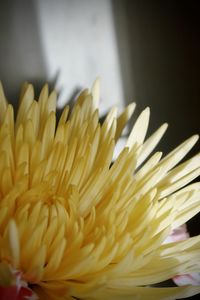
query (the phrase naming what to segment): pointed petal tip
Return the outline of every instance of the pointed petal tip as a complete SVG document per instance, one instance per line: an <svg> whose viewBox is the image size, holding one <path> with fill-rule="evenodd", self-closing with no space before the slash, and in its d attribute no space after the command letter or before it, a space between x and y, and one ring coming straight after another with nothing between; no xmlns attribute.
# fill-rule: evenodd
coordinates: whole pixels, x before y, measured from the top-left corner
<svg viewBox="0 0 200 300"><path fill-rule="evenodd" d="M149 121L150 115L150 107L147 106L143 111L142 110L141 116L144 115L142 116L146 116L146 117Z"/></svg>
<svg viewBox="0 0 200 300"><path fill-rule="evenodd" d="M160 129L163 133L164 134L168 128L169 126L169 124L165 122L165 123L162 124L160 128Z"/></svg>
<svg viewBox="0 0 200 300"><path fill-rule="evenodd" d="M130 102L127 107L134 108L136 107L136 102Z"/></svg>
<svg viewBox="0 0 200 300"><path fill-rule="evenodd" d="M146 120L149 124L150 114L150 107L146 107L142 112L139 117L141 116L142 118L146 119Z"/></svg>
<svg viewBox="0 0 200 300"><path fill-rule="evenodd" d="M157 153L156 151L156 155L161 158L163 154L163 152L162 151L158 151Z"/></svg>
<svg viewBox="0 0 200 300"><path fill-rule="evenodd" d="M96 95L95 96L99 95L100 90L100 86L101 80L99 76L97 76L93 83L91 89L91 93L94 95L92 96Z"/></svg>
<svg viewBox="0 0 200 300"><path fill-rule="evenodd" d="M127 107L128 110L130 115L132 115L132 114L134 111L136 107L136 103L135 102L131 102Z"/></svg>
<svg viewBox="0 0 200 300"><path fill-rule="evenodd" d="M199 134L196 134L192 136L193 139L197 141L198 141L199 137Z"/></svg>
<svg viewBox="0 0 200 300"><path fill-rule="evenodd" d="M166 122L162 124L162 127L168 128L169 124Z"/></svg>
<svg viewBox="0 0 200 300"><path fill-rule="evenodd" d="M138 116L137 120L141 118L145 118L145 119L149 120L150 116L150 107L146 107L139 115L139 118Z"/></svg>
<svg viewBox="0 0 200 300"><path fill-rule="evenodd" d="M191 148L196 144L199 138L199 135L197 134L195 134L193 135L186 140L185 142L187 142L190 146L191 144Z"/></svg>
<svg viewBox="0 0 200 300"><path fill-rule="evenodd" d="M23 96L27 93L34 93L34 89L33 84L29 83L27 83L27 85L25 87L24 95Z"/></svg>
<svg viewBox="0 0 200 300"><path fill-rule="evenodd" d="M98 75L95 80L94 83L94 84L98 84L99 85L101 81L101 79L100 75Z"/></svg>
<svg viewBox="0 0 200 300"><path fill-rule="evenodd" d="M45 92L49 93L49 87L48 83L45 83L42 87L41 91L39 92L41 93L45 91Z"/></svg>
<svg viewBox="0 0 200 300"><path fill-rule="evenodd" d="M3 85L1 79L0 82L0 96L1 94L4 98L5 97Z"/></svg>

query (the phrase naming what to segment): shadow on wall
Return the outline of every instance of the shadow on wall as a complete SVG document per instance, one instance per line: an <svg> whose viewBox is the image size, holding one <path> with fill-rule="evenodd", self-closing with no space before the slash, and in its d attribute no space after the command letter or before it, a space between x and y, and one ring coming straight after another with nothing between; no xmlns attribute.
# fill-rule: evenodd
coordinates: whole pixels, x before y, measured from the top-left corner
<svg viewBox="0 0 200 300"><path fill-rule="evenodd" d="M44 55L41 43L40 34L38 26L37 17L35 6L36 1L32 0L26 1L27 0L16 1L18 0L8 1L1 1L0 18L0 79L3 84L7 98L15 105L19 94L19 88L24 81L28 81L34 84L37 94L40 89L47 80L47 75L45 66Z"/></svg>
<svg viewBox="0 0 200 300"><path fill-rule="evenodd" d="M200 133L200 123L199 119L200 105L200 61L199 57L200 47L200 29L199 25L200 11L197 1L183 1L179 2L169 1L138 1L124 0L122 5L122 1L118 0L112 0L113 6L114 16L121 66L122 77L125 78L124 87L127 92L129 99L134 99L137 103L138 108L136 114L146 106L150 106L151 112L150 131L155 130L162 122L168 121L170 126L166 135L161 144L161 150L168 152L177 145L194 133ZM120 24L124 24L124 19L126 23L123 30ZM123 7L124 13L123 17L121 13ZM127 77L131 78L128 84ZM198 143L197 152L200 147Z"/></svg>

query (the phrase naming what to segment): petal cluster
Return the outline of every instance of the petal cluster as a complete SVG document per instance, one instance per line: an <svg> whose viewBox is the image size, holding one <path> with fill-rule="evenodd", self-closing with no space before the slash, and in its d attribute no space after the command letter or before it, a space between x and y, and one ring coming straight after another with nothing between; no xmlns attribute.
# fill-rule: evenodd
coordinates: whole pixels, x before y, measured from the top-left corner
<svg viewBox="0 0 200 300"><path fill-rule="evenodd" d="M167 288L154 287L156 284L178 275L199 272L200 268L200 236L195 237L182 241L165 244L164 242L171 231L186 222L200 211L200 183L187 184L200 175L200 153L180 164L179 163L196 143L198 136L194 135L163 158L159 151L151 154L166 130L167 124L163 125L145 141L150 114L149 107L143 111L136 121L130 134L125 147L113 163L114 148L136 105L131 104L118 116L116 107L110 111L102 124L99 121L98 103L99 95L99 85L97 80L91 90L84 90L78 97L72 111L67 105L63 110L60 118L56 118L56 95L54 91L49 94L47 85L42 89L38 101L34 100L34 92L32 84L25 83L21 92L18 111L14 114L13 107L6 100L2 87L0 89L0 262L20 271L22 278L41 299L127 300L132 299L179 299L200 292L200 286L187 286Z"/></svg>

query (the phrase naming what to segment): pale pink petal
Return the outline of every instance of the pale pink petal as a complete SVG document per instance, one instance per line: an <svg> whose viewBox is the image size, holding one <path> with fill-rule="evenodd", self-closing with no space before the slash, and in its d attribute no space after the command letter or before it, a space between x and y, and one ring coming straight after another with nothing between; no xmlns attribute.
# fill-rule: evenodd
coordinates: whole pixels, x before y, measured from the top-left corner
<svg viewBox="0 0 200 300"><path fill-rule="evenodd" d="M189 285L189 284L192 285L196 286L200 285L200 274L198 273L190 273L192 274L187 274L175 276L173 279L173 280L178 286Z"/></svg>
<svg viewBox="0 0 200 300"><path fill-rule="evenodd" d="M179 227L173 230L172 231L169 236L168 236L164 242L164 244L174 242L185 240L188 238L189 238L189 232L188 234L186 224L184 224Z"/></svg>
<svg viewBox="0 0 200 300"><path fill-rule="evenodd" d="M181 286L190 284L191 285L200 285L200 273L192 273L188 274L178 275L172 278L176 285ZM189 233L187 232L187 228L186 224L183 224L183 225L173 230L164 242L164 244L169 243L185 240L188 238L189 238Z"/></svg>

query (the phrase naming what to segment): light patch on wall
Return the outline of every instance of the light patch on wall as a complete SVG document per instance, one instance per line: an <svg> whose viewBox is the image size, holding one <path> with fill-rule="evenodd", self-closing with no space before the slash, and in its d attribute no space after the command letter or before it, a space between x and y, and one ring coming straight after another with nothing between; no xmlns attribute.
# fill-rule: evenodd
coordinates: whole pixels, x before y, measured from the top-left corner
<svg viewBox="0 0 200 300"><path fill-rule="evenodd" d="M123 106L123 94L118 52L113 19L113 14L111 1L107 0L64 1L66 0L54 1L37 0L38 19L46 66L49 79L53 79L58 72L58 79L57 88L61 90L58 106L62 107L76 89L90 86L97 76L102 77L101 101L102 113L108 110L108 108L114 105Z"/></svg>

